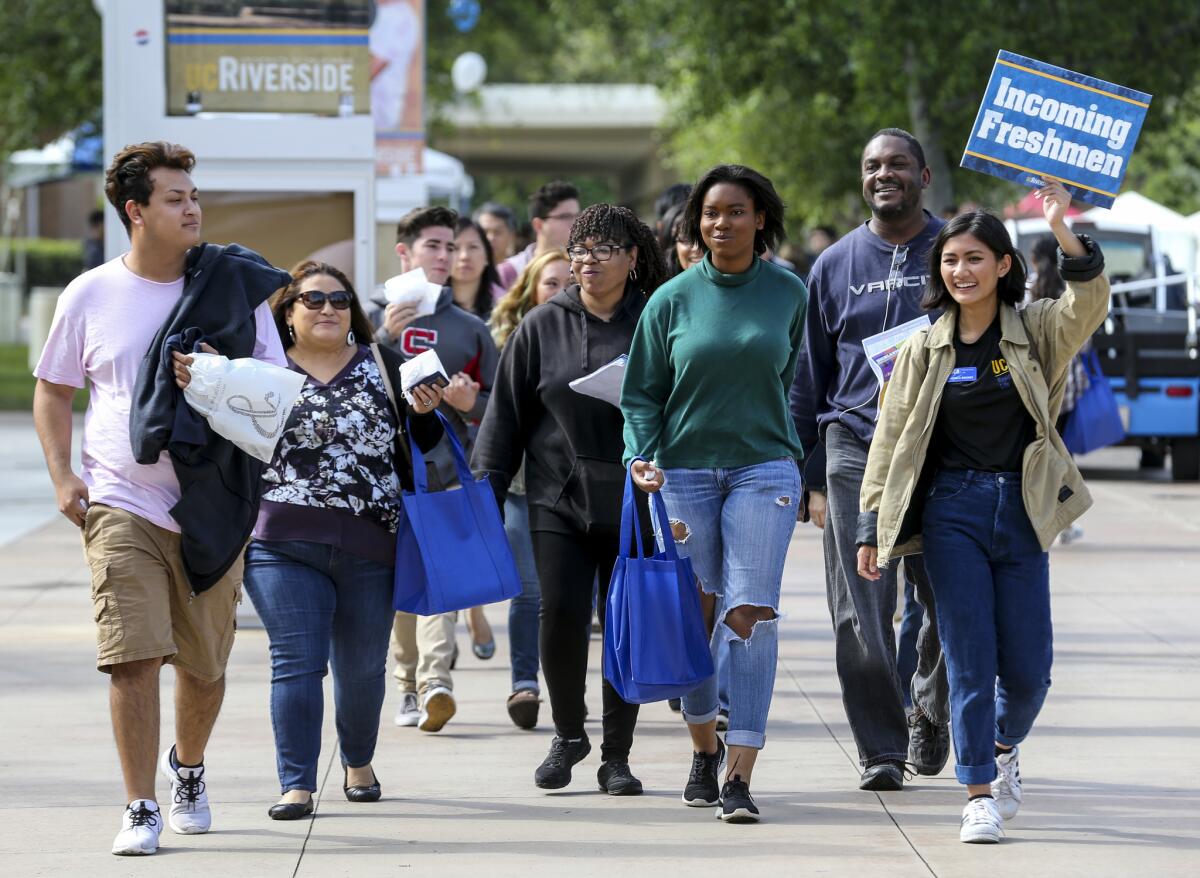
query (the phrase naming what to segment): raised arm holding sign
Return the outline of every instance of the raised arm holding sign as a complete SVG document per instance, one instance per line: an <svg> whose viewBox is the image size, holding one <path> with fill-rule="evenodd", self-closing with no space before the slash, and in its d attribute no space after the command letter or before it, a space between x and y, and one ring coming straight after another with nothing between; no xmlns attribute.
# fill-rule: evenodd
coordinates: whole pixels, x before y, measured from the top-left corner
<svg viewBox="0 0 1200 878"><path fill-rule="evenodd" d="M1001 50L998 56L962 159L961 166L1033 187L1041 187L1048 177L1060 180L1073 198L1106 208L1111 206L1118 192L1152 96L1141 92Z"/></svg>

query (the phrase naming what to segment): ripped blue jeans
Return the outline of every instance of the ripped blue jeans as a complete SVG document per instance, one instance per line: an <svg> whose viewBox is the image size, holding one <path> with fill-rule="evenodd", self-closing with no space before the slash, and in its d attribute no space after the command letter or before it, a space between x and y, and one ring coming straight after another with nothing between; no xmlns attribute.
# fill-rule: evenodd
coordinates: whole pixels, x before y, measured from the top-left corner
<svg viewBox="0 0 1200 878"><path fill-rule="evenodd" d="M689 558L705 593L720 595L720 617L715 625L711 645L715 660L721 640L729 643L728 671L729 726L725 743L757 749L764 747L767 719L774 686L778 648L779 601L785 560L795 526L800 484L797 463L789 457L743 467L710 469L665 469L666 481L662 491L679 553ZM682 699L685 721L700 725L715 718L718 712L718 681L715 674ZM775 611L776 619L757 622L744 640L724 622L725 615L740 606L765 607Z"/></svg>

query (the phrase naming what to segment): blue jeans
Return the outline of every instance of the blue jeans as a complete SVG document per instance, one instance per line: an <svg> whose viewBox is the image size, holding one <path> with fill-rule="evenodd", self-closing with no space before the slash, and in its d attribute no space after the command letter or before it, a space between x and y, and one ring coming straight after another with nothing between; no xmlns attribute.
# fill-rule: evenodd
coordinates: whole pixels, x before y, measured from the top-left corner
<svg viewBox="0 0 1200 878"><path fill-rule="evenodd" d="M528 688L536 693L540 691L538 682L539 660L539 618L541 598L530 532L527 500L524 495L508 494L505 505L505 529L516 564L522 586L522 592L510 601L508 618L513 692Z"/></svg>
<svg viewBox="0 0 1200 878"><path fill-rule="evenodd" d="M373 760L386 686L386 667L392 620L393 568L319 543L304 541L253 541L247 551L243 583L269 635L271 663L271 713L281 790L317 791L317 769L321 744L324 701L322 681L331 663L333 671L336 725L342 761L353 768L368 765Z"/></svg>
<svg viewBox="0 0 1200 878"><path fill-rule="evenodd" d="M1042 550L1023 505L1020 474L945 469L935 476L927 497L923 520L924 558L935 595L935 610L950 683L951 726L957 759L956 776L962 784L987 784L996 777L994 742L1012 746L1024 740L1040 710L1051 682L1052 644L1048 554Z"/></svg>
<svg viewBox="0 0 1200 878"><path fill-rule="evenodd" d="M716 653L714 659L718 684L718 708L728 714L729 710L730 650L729 641L718 638Z"/></svg>
<svg viewBox="0 0 1200 878"><path fill-rule="evenodd" d="M897 670L902 686L903 702L906 710L912 708L911 682L917 669L918 658L917 647L918 637L924 617L924 609L915 596L914 584L911 578L905 577L903 614L900 626L897 649Z"/></svg>
<svg viewBox="0 0 1200 878"><path fill-rule="evenodd" d="M796 461L786 457L736 469L666 469L666 483L661 491L671 519L684 525L688 533L675 541L680 554L689 558L705 593L718 595L719 614L710 645L716 662L722 640L728 644L729 745L762 749L775 678L778 649L779 602L784 564L794 528L800 487ZM683 698L684 719L698 725L715 719L719 709L717 673ZM729 612L741 606L764 607L775 610L776 618L755 623L748 638L742 638L724 621Z"/></svg>

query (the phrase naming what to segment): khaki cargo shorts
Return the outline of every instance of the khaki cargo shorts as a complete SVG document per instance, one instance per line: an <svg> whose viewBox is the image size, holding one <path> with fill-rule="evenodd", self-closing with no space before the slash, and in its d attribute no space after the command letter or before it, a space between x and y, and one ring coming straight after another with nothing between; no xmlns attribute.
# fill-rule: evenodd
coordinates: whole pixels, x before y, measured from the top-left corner
<svg viewBox="0 0 1200 878"><path fill-rule="evenodd" d="M91 570L94 617L97 627L97 666L100 671L110 673L113 665L160 657L206 682L214 682L222 677L234 641L236 609L240 599L244 563L241 557L221 580L193 598L182 563L179 534L162 528L137 515L115 507L93 504L88 508L82 532L86 559Z"/></svg>

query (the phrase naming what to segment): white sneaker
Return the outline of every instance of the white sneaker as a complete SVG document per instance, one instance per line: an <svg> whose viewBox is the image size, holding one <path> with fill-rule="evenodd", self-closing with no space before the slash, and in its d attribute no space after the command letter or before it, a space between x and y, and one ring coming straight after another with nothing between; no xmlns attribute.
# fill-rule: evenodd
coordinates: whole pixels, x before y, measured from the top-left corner
<svg viewBox="0 0 1200 878"><path fill-rule="evenodd" d="M990 786L999 813L1004 820L1010 820L1015 817L1022 802L1022 788L1019 770L1018 748L1014 747L1009 753L996 757L997 776Z"/></svg>
<svg viewBox="0 0 1200 878"><path fill-rule="evenodd" d="M991 844L998 843L1004 835L1001 818L995 802L992 798L980 797L969 801L963 811L960 832L960 841L966 843L980 843Z"/></svg>
<svg viewBox="0 0 1200 878"><path fill-rule="evenodd" d="M1067 545L1079 541L1083 536L1083 529L1077 525L1073 524L1059 534L1059 540L1062 545Z"/></svg>
<svg viewBox="0 0 1200 878"><path fill-rule="evenodd" d="M395 716L395 725L402 727L416 727L420 718L420 709L416 693L410 692L403 692L401 705Z"/></svg>
<svg viewBox="0 0 1200 878"><path fill-rule="evenodd" d="M151 855L156 853L162 828L162 817L157 803L151 800L140 799L130 802L123 816L121 828L114 840L111 854L122 856L134 856Z"/></svg>
<svg viewBox="0 0 1200 878"><path fill-rule="evenodd" d="M170 804L168 823L171 829L178 834L200 834L208 832L211 826L211 814L202 765L196 768L182 767L177 771L172 764L173 747L161 755L159 766L161 771L170 783Z"/></svg>
<svg viewBox="0 0 1200 878"><path fill-rule="evenodd" d="M418 728L427 732L435 732L440 731L456 712L456 703L450 690L444 687L436 687L426 693L423 700L418 723Z"/></svg>

